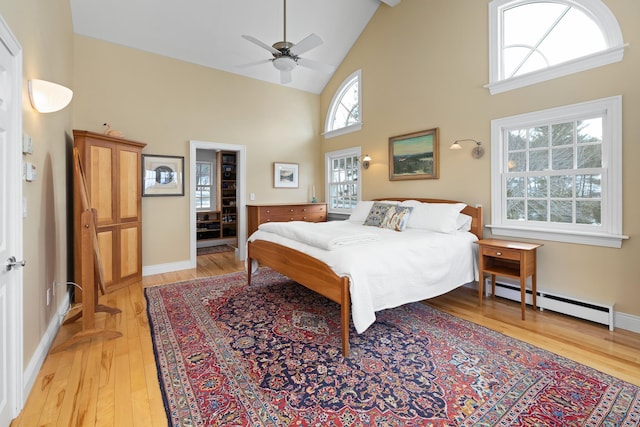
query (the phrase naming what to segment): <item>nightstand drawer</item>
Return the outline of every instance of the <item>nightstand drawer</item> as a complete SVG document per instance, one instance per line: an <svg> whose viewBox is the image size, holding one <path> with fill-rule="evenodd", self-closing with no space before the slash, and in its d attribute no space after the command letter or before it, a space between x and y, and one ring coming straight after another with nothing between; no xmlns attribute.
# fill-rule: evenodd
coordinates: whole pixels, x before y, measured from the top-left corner
<svg viewBox="0 0 640 427"><path fill-rule="evenodd" d="M502 248L498 248L483 246L482 249L482 256L488 256L496 258L500 258L512 260L520 260L521 256L521 252L517 250L506 249Z"/></svg>

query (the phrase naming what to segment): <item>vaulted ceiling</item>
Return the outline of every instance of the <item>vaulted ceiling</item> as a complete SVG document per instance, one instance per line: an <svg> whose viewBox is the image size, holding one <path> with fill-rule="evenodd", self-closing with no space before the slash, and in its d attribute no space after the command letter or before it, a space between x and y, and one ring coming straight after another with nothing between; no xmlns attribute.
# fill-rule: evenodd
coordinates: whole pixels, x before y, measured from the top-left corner
<svg viewBox="0 0 640 427"><path fill-rule="evenodd" d="M284 0L114 0L70 0L74 33L145 51L281 85L281 74L269 60L274 58L268 49L241 37L246 34L264 43L267 47L284 40ZM287 0L286 5L286 41L296 44L312 33L320 37L324 43L301 54L301 58L325 64L334 69L339 66L378 8L395 6L401 0ZM298 64L292 71L292 81L286 86L313 93L320 93L333 73L311 69Z"/></svg>

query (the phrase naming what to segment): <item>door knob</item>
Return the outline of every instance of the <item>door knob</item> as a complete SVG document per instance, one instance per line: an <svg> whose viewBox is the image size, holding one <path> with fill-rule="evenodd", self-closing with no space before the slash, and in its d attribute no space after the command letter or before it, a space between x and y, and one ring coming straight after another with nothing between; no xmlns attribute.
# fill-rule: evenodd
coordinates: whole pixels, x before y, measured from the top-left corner
<svg viewBox="0 0 640 427"><path fill-rule="evenodd" d="M12 256L7 259L6 268L7 271L10 271L11 269L24 267L26 263L24 260L18 261L16 260L15 256Z"/></svg>

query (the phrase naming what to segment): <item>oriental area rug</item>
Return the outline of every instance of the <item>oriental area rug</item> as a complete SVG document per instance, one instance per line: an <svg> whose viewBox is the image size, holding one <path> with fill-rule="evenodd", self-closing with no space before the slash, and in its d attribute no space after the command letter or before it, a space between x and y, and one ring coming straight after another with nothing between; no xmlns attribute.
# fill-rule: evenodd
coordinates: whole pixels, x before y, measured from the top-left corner
<svg viewBox="0 0 640 427"><path fill-rule="evenodd" d="M376 323L360 335L351 331L351 354L343 359L341 351L339 306L267 268L261 268L248 288L244 272L148 288L145 293L159 377L170 426L582 426L637 426L640 422L640 392L638 387L554 354L418 303L378 312Z"/></svg>

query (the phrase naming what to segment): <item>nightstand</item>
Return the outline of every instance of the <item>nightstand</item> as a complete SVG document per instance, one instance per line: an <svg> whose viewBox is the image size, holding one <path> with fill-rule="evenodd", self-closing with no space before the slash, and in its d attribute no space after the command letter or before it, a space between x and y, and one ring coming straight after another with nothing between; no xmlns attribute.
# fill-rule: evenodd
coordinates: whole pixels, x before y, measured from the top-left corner
<svg viewBox="0 0 640 427"><path fill-rule="evenodd" d="M484 273L491 274L492 292L492 299L495 299L495 290L496 276L500 276L520 279L522 321L525 319L526 295L526 277L532 276L532 302L534 310L537 309L536 298L537 289L536 284L536 250L544 245L494 239L484 239L476 242L479 246L479 279L478 288L479 304L482 305L484 278Z"/></svg>

